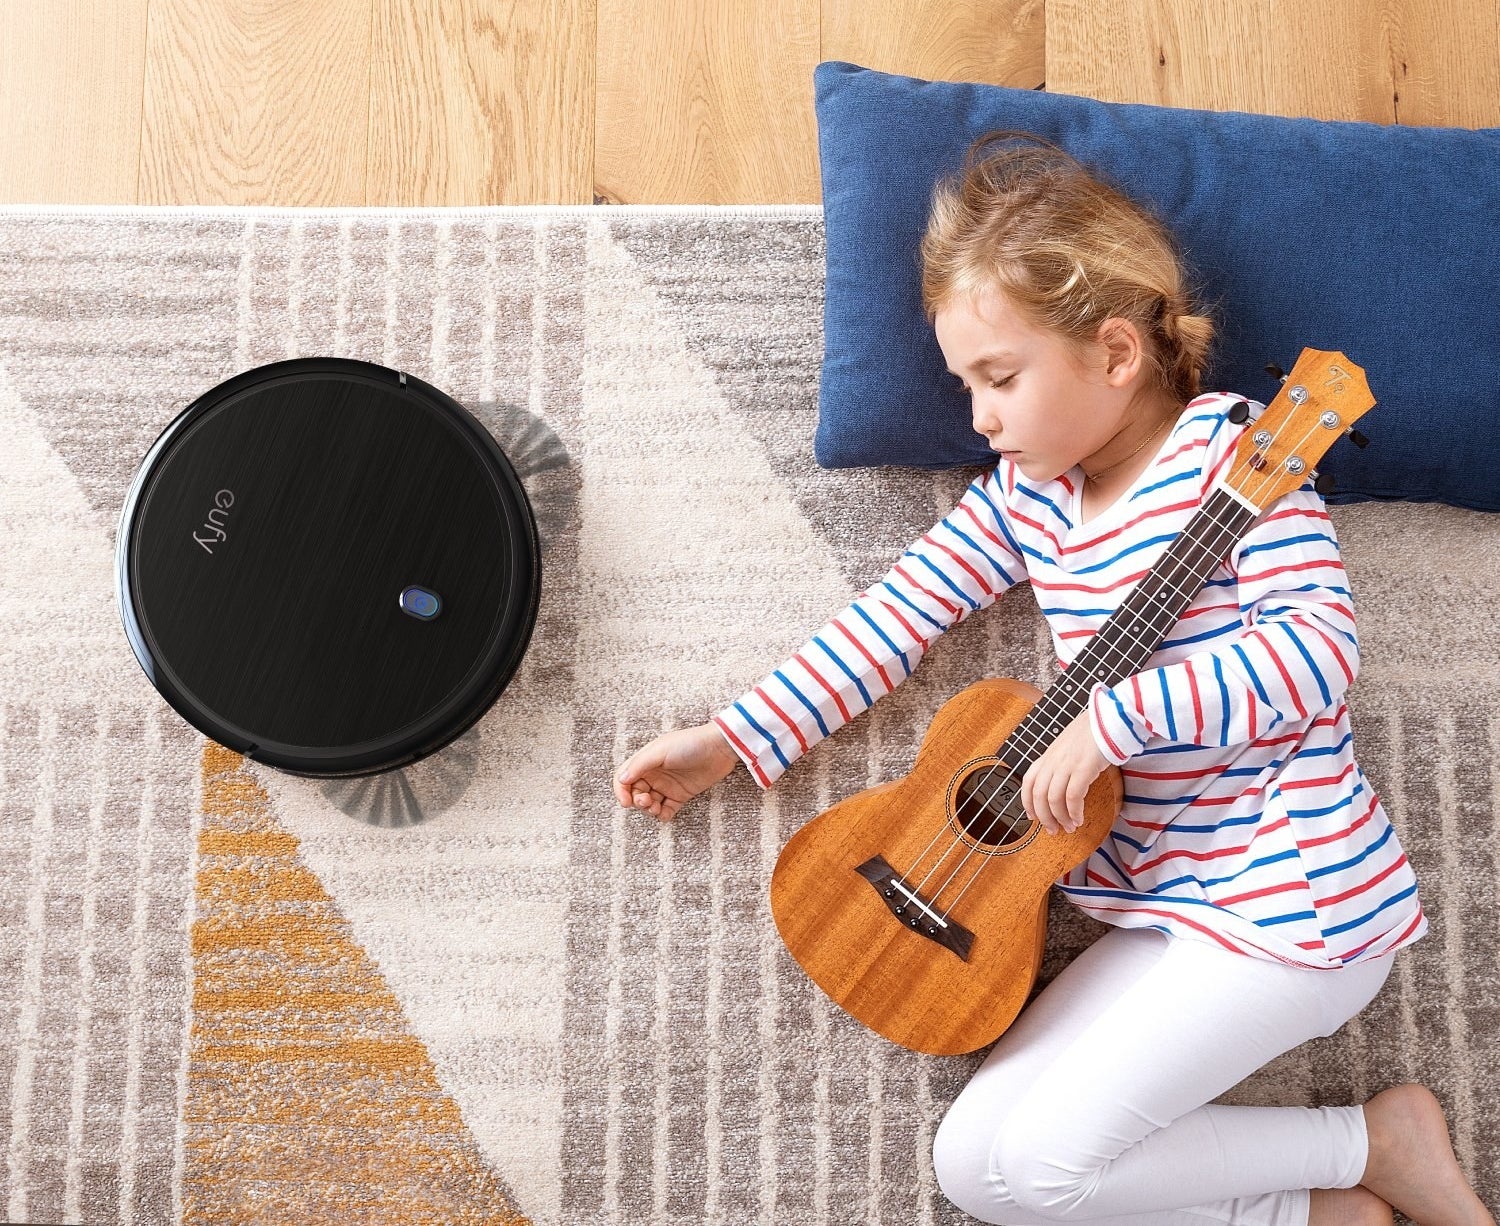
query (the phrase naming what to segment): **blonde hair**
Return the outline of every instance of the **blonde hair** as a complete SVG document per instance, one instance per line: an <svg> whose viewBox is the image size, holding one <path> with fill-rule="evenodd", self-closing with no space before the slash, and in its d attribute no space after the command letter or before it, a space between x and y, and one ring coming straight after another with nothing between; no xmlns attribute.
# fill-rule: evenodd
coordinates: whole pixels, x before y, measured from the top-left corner
<svg viewBox="0 0 1500 1226"><path fill-rule="evenodd" d="M1197 397L1217 327L1208 311L1199 308L1181 253L1170 231L1149 210L1097 176L1062 149L1029 132L995 131L979 136L968 149L963 168L935 184L927 228L920 244L922 306L930 324L939 310L964 299L975 308L984 290L1000 290L1016 312L1033 326L1054 332L1079 360L1105 320L1116 315L1132 321L1141 332L1150 381L1184 404ZM1035 144L985 149L1014 137Z"/></svg>

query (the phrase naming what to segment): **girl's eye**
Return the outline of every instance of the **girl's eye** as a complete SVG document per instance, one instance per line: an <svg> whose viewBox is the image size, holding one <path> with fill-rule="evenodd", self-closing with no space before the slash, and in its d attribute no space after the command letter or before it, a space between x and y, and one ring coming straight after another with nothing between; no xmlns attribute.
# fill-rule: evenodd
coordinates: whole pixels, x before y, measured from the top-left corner
<svg viewBox="0 0 1500 1226"><path fill-rule="evenodd" d="M1004 386L1010 382L1014 378L1014 374L999 381L992 381L990 385L994 388L999 388Z"/></svg>

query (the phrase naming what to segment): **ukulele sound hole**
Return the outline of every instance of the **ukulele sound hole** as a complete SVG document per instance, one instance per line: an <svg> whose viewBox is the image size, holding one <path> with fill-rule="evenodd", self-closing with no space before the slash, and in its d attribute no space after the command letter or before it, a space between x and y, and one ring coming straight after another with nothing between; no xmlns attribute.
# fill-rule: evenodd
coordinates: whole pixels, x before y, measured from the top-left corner
<svg viewBox="0 0 1500 1226"><path fill-rule="evenodd" d="M985 763L960 780L954 796L954 813L966 833L977 842L986 846L1003 846L1018 841L1028 833L1032 822L1025 814L1019 794L1019 779L1009 780L1010 769L1002 763Z"/></svg>

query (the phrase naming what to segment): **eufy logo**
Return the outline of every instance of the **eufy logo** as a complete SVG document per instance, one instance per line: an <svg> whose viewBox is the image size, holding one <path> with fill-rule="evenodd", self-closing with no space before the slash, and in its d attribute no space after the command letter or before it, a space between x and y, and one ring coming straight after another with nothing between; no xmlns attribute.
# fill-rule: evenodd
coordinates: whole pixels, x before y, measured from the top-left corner
<svg viewBox="0 0 1500 1226"><path fill-rule="evenodd" d="M208 513L204 525L193 533L193 539L212 555L215 545L227 539L225 527L227 520L227 512L234 502L233 492L225 489L217 492L214 498L214 505Z"/></svg>

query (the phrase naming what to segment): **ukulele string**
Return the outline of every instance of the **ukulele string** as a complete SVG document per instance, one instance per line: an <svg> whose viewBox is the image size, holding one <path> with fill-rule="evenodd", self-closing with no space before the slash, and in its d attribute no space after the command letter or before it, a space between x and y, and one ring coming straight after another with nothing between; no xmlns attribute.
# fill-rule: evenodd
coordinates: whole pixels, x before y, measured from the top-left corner
<svg viewBox="0 0 1500 1226"><path fill-rule="evenodd" d="M1161 612L1170 612L1170 605L1160 604L1160 596L1169 591L1178 598L1188 594L1187 590L1177 586L1177 579L1189 577L1197 562L1206 560L1206 555L1196 557L1199 551L1209 548L1209 542L1196 540L1191 543L1191 549L1181 561L1186 563L1188 559L1196 559L1192 564L1184 566L1185 574L1178 576L1164 574L1162 587L1154 593L1140 588L1146 599L1155 603ZM1018 788L1008 801L996 811L993 819L982 835L978 836L976 842L982 842L987 839L1001 819L1012 816L1006 834L1013 833L1023 814L1008 815L1008 811L1012 803L1021 799ZM1049 714L1042 710L1048 702L1056 702L1066 688L1071 688L1074 678L1068 676L1068 669L1064 675L1030 714L1043 714L1044 721L1062 713L1062 708ZM979 803L979 811L984 812L989 804L1003 788L1014 780L1018 767L1010 766L1004 775ZM931 901L934 905L978 848L977 846L969 849L935 893ZM963 844L961 836L938 859L916 888L917 894L942 866L954 848ZM945 920L973 883L989 858L985 856L979 867L942 916ZM998 764L989 769L970 794L970 800L978 793L978 789L988 782L1000 768ZM942 827L912 865L912 871L921 864L942 833ZM1266 483L1279 478L1279 474L1275 469L1262 476L1260 485L1256 487L1251 496L1259 493ZM1120 651L1119 647L1111 647L1102 658L1091 663L1095 665L1108 665L1110 651ZM1209 523L1218 528L1230 527L1230 521L1220 521L1210 514ZM1240 477L1244 466L1252 466L1248 458L1231 473L1231 479ZM1039 734L1036 743L1029 745L1017 745L1025 754L1041 745ZM1236 503L1226 508L1231 517L1243 509L1242 504ZM1080 688L1090 688L1098 678L1090 675ZM1146 639L1131 639L1132 645L1138 648L1144 646ZM1300 446L1314 431L1310 431L1294 446ZM1121 651L1121 663L1129 659L1128 653ZM955 815L962 822L961 807ZM910 870L902 879L910 880Z"/></svg>
<svg viewBox="0 0 1500 1226"><path fill-rule="evenodd" d="M1074 665L1065 670L1061 678L1032 709L1028 716L1041 715L1044 721L1062 713L1061 697L1065 691L1077 685L1088 668L1079 666L1080 662L1075 660ZM1014 777L1019 767L1008 765L1006 774L1002 777L992 790L980 798L978 808L979 813L985 812L991 801ZM943 854L915 888L918 893L941 867L953 849L963 842L957 838ZM1000 818L1006 817L1011 802L1019 799L1018 789L1006 804L996 811L996 816L982 835L976 837L979 842L987 838ZM1000 763L989 769L976 783L968 798L972 800L1000 767ZM934 904L967 861L967 854L935 893L932 900ZM913 872L922 861L932 846L941 836L946 826L945 822L913 865ZM1185 594L1185 589L1178 589L1173 582L1168 581L1165 572L1162 577L1164 581L1166 590L1171 590L1179 596ZM1199 550L1206 547L1206 543L1201 541L1193 541L1192 550L1186 557L1190 558ZM1024 740L1016 746L1026 752L1037 747L1041 742L1031 745L1025 745ZM1050 703L1060 703L1059 710L1048 713L1044 708ZM1013 833L1018 822L1013 819L1005 834ZM1221 523L1210 515L1210 519L1217 527L1226 527L1228 523ZM963 823L962 804L954 815ZM1090 677L1084 686L1091 686L1095 678ZM1135 646L1141 646L1145 640L1135 640ZM1108 663L1107 659L1102 659L1094 663L1103 664ZM1159 606L1165 612L1168 606ZM972 856L974 848L968 853ZM909 879L908 873L903 879ZM1188 566L1189 573L1193 567ZM1231 510L1238 510L1237 506Z"/></svg>
<svg viewBox="0 0 1500 1226"><path fill-rule="evenodd" d="M942 917L945 921L952 912L953 908L957 906L968 889L977 879L980 873L989 861L989 857L985 856L982 860L969 880L962 888L953 902L944 913ZM938 890L939 896L961 869L973 853L971 849L964 857L960 863L944 882L943 886ZM1262 478L1260 485L1256 486L1251 496L1252 498L1258 495L1267 482L1278 479L1278 473L1274 471L1266 473ZM1293 450L1302 445L1308 440L1315 431L1316 425L1300 439L1293 444ZM985 832L983 837L987 837L990 831L1004 814L1003 809ZM1013 819L1008 829L1007 833L1013 831L1017 825L1017 821ZM1121 662L1128 661L1129 657L1126 653L1121 652L1122 659ZM1143 645L1144 640L1136 640L1134 644L1138 647ZM1013 799L1019 799L1019 788L1014 794ZM1087 684L1090 689L1094 680L1092 677ZM1009 775L1014 775L1014 768L1011 769ZM1240 504L1233 504L1237 510ZM1179 591L1178 595L1185 594L1183 591ZM1034 744L1028 748L1037 748ZM1112 647L1110 651L1119 650ZM992 768L990 773L992 774L995 768ZM1202 542L1198 542L1197 545L1202 545ZM1108 657L1108 653L1106 653L1106 661ZM1268 449L1271 444L1267 444ZM991 793L992 798L995 793ZM1220 524L1219 526L1228 526ZM945 853L944 859L947 858ZM1004 782L1002 780L1002 787Z"/></svg>
<svg viewBox="0 0 1500 1226"><path fill-rule="evenodd" d="M1041 718L1043 723L1062 713L1068 699L1086 692L1097 679L1086 666L1079 669L1076 665L1064 671L1063 676L1032 709L1028 716ZM997 809L993 809L994 817L983 833L974 837L976 844L987 842L1000 821L1008 816L1011 820L1004 834L1012 834L1024 816L1024 811L1013 814L1009 810L1022 799L1017 787L1006 802ZM1021 767L1009 766L1004 776L984 795L980 805L980 813L988 810L991 802L1015 777ZM932 899L934 905L980 847L970 847L935 892ZM941 867L953 848L962 845L962 839L956 839L923 880L923 885ZM1023 756L1042 745L1040 733L1031 744L1023 737L1016 746ZM978 794L1000 767L992 767L977 782L971 796ZM977 871L941 917L945 920L977 877ZM1194 541L1190 552L1183 557L1184 562L1207 547L1206 542ZM1164 588L1180 596L1187 592L1168 581ZM1097 660L1088 662L1096 666L1107 666L1111 662L1106 654ZM1132 639L1133 646L1142 647L1146 640ZM1210 520L1218 527L1228 526L1210 516ZM1057 704L1057 711L1046 711L1047 704ZM1162 612L1168 611L1168 606L1158 606Z"/></svg>

